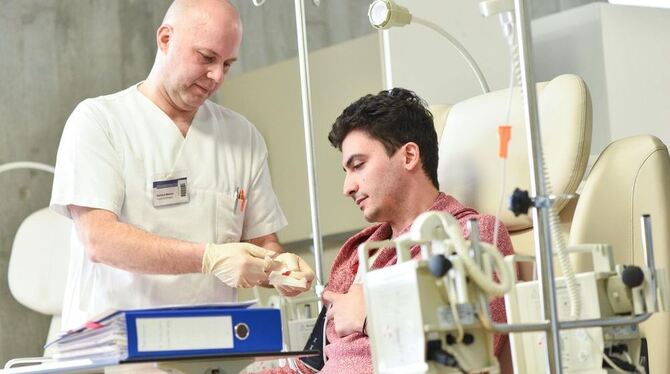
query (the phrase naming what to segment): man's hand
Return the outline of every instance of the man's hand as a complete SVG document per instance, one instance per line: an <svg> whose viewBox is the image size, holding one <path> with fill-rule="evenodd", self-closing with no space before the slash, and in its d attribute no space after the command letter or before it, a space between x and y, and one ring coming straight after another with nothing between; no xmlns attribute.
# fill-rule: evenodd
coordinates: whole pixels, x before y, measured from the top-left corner
<svg viewBox="0 0 670 374"><path fill-rule="evenodd" d="M203 256L202 267L202 273L211 273L218 277L220 280L231 287L240 287L247 288L259 285L267 281L269 272L273 270L273 263L272 256L276 256L276 252L262 248L250 243L239 243L215 244L209 243Z"/></svg>
<svg viewBox="0 0 670 374"><path fill-rule="evenodd" d="M295 279L305 279L306 283L305 287L295 287L283 285L275 285L275 287L280 294L288 297L295 296L310 289L315 276L313 271L309 265L300 257L292 253L281 253L274 258L275 262L281 262L282 266L279 270L280 271Z"/></svg>
<svg viewBox="0 0 670 374"><path fill-rule="evenodd" d="M355 332L362 332L364 322L367 314L366 312L363 288L361 284L354 283L349 289L347 293L341 294L330 291L324 291L323 296L324 304L329 307L328 311L326 315L327 319L333 319L336 333L341 337L349 335Z"/></svg>

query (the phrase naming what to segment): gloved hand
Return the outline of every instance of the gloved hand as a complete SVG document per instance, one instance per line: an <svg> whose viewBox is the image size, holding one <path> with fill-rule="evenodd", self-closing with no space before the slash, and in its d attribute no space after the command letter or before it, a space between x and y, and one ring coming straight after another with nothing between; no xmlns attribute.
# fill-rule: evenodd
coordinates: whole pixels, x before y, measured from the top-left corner
<svg viewBox="0 0 670 374"><path fill-rule="evenodd" d="M278 255L273 259L277 262L282 262L282 267L278 270L284 273L290 272L287 276L297 279L305 279L306 283L305 287L299 287L283 285L275 285L275 287L280 294L284 296L295 296L310 289L315 276L313 271L309 265L300 257L292 253L285 252Z"/></svg>
<svg viewBox="0 0 670 374"><path fill-rule="evenodd" d="M269 272L275 270L273 264L279 264L271 259L277 253L246 242L239 243L217 244L211 243L207 244L202 263L202 273L210 273L216 276L224 283L231 287L238 287L247 288L256 286L267 281Z"/></svg>

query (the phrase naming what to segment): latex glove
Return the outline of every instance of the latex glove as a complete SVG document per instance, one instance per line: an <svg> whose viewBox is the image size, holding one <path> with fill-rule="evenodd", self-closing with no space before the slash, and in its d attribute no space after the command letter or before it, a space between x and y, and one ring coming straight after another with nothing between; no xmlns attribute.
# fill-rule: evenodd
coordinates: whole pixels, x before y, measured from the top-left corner
<svg viewBox="0 0 670 374"><path fill-rule="evenodd" d="M282 285L275 285L275 287L280 294L288 297L295 296L310 289L315 276L313 271L309 265L300 257L292 253L285 252L278 255L273 259L277 262L281 262L282 266L279 270L284 273L288 273L287 276L297 279L305 279L306 283L305 287L297 287Z"/></svg>
<svg viewBox="0 0 670 374"><path fill-rule="evenodd" d="M325 291L322 296L324 303L328 308L326 318L333 320L335 330L339 337L343 337L351 334L355 332L362 332L366 315L366 311L363 288L361 284L352 284L347 293L342 294L331 291Z"/></svg>
<svg viewBox="0 0 670 374"><path fill-rule="evenodd" d="M271 259L277 253L249 243L242 242L240 243L216 244L211 243L207 244L202 263L202 272L213 274L230 287L238 287L247 288L256 286L267 281L269 272L275 270L272 265L276 263Z"/></svg>

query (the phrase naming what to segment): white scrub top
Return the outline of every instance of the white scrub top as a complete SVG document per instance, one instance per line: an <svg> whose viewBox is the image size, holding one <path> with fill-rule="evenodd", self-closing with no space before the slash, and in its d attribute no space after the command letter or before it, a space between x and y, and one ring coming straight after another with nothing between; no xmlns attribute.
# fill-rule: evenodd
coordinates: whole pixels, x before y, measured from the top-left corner
<svg viewBox="0 0 670 374"><path fill-rule="evenodd" d="M133 86L116 94L86 100L79 104L66 123L59 147L50 208L69 218L68 204L108 210L116 214L121 221L158 235L194 242L238 242L277 232L287 224L272 188L267 161L267 149L262 137L249 121L237 113L208 101L199 108L185 138L168 116ZM235 300L236 292L213 276L200 274L168 275L137 274L90 261L79 238L73 228L71 240L71 258L62 316L62 329L76 328L97 314L109 310L180 304L210 303ZM187 177L189 203L153 207L153 181L178 178ZM244 212L235 207L234 192L239 188L244 189L247 199Z"/></svg>

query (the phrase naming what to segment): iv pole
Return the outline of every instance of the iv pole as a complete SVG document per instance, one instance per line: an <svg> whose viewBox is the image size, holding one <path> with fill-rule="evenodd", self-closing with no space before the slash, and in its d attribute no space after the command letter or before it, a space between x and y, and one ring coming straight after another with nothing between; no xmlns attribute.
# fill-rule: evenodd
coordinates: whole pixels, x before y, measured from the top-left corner
<svg viewBox="0 0 670 374"><path fill-rule="evenodd" d="M310 86L307 43L306 36L305 13L304 0L295 0L295 9L299 67L300 73L302 108L302 112L304 131L307 166L312 232L313 250L316 270L316 285L315 289L318 300L318 309L321 309L321 294L324 288L322 281L323 279L323 267L322 263L323 245L319 221L319 205L316 190L315 154L314 150Z"/></svg>
<svg viewBox="0 0 670 374"><path fill-rule="evenodd" d="M538 114L536 88L534 77L532 55L532 42L530 38L530 21L526 11L525 0L514 0L517 36L519 48L521 80L521 87L525 101L524 116L528 138L528 153L531 179L530 184L532 196L543 198L547 196L546 185L542 170L543 156ZM562 373L560 338L556 296L551 236L549 224L549 205L544 204L535 207L532 211L537 272L540 278L541 319L550 321L546 331L546 347L549 367L547 372L554 373Z"/></svg>

